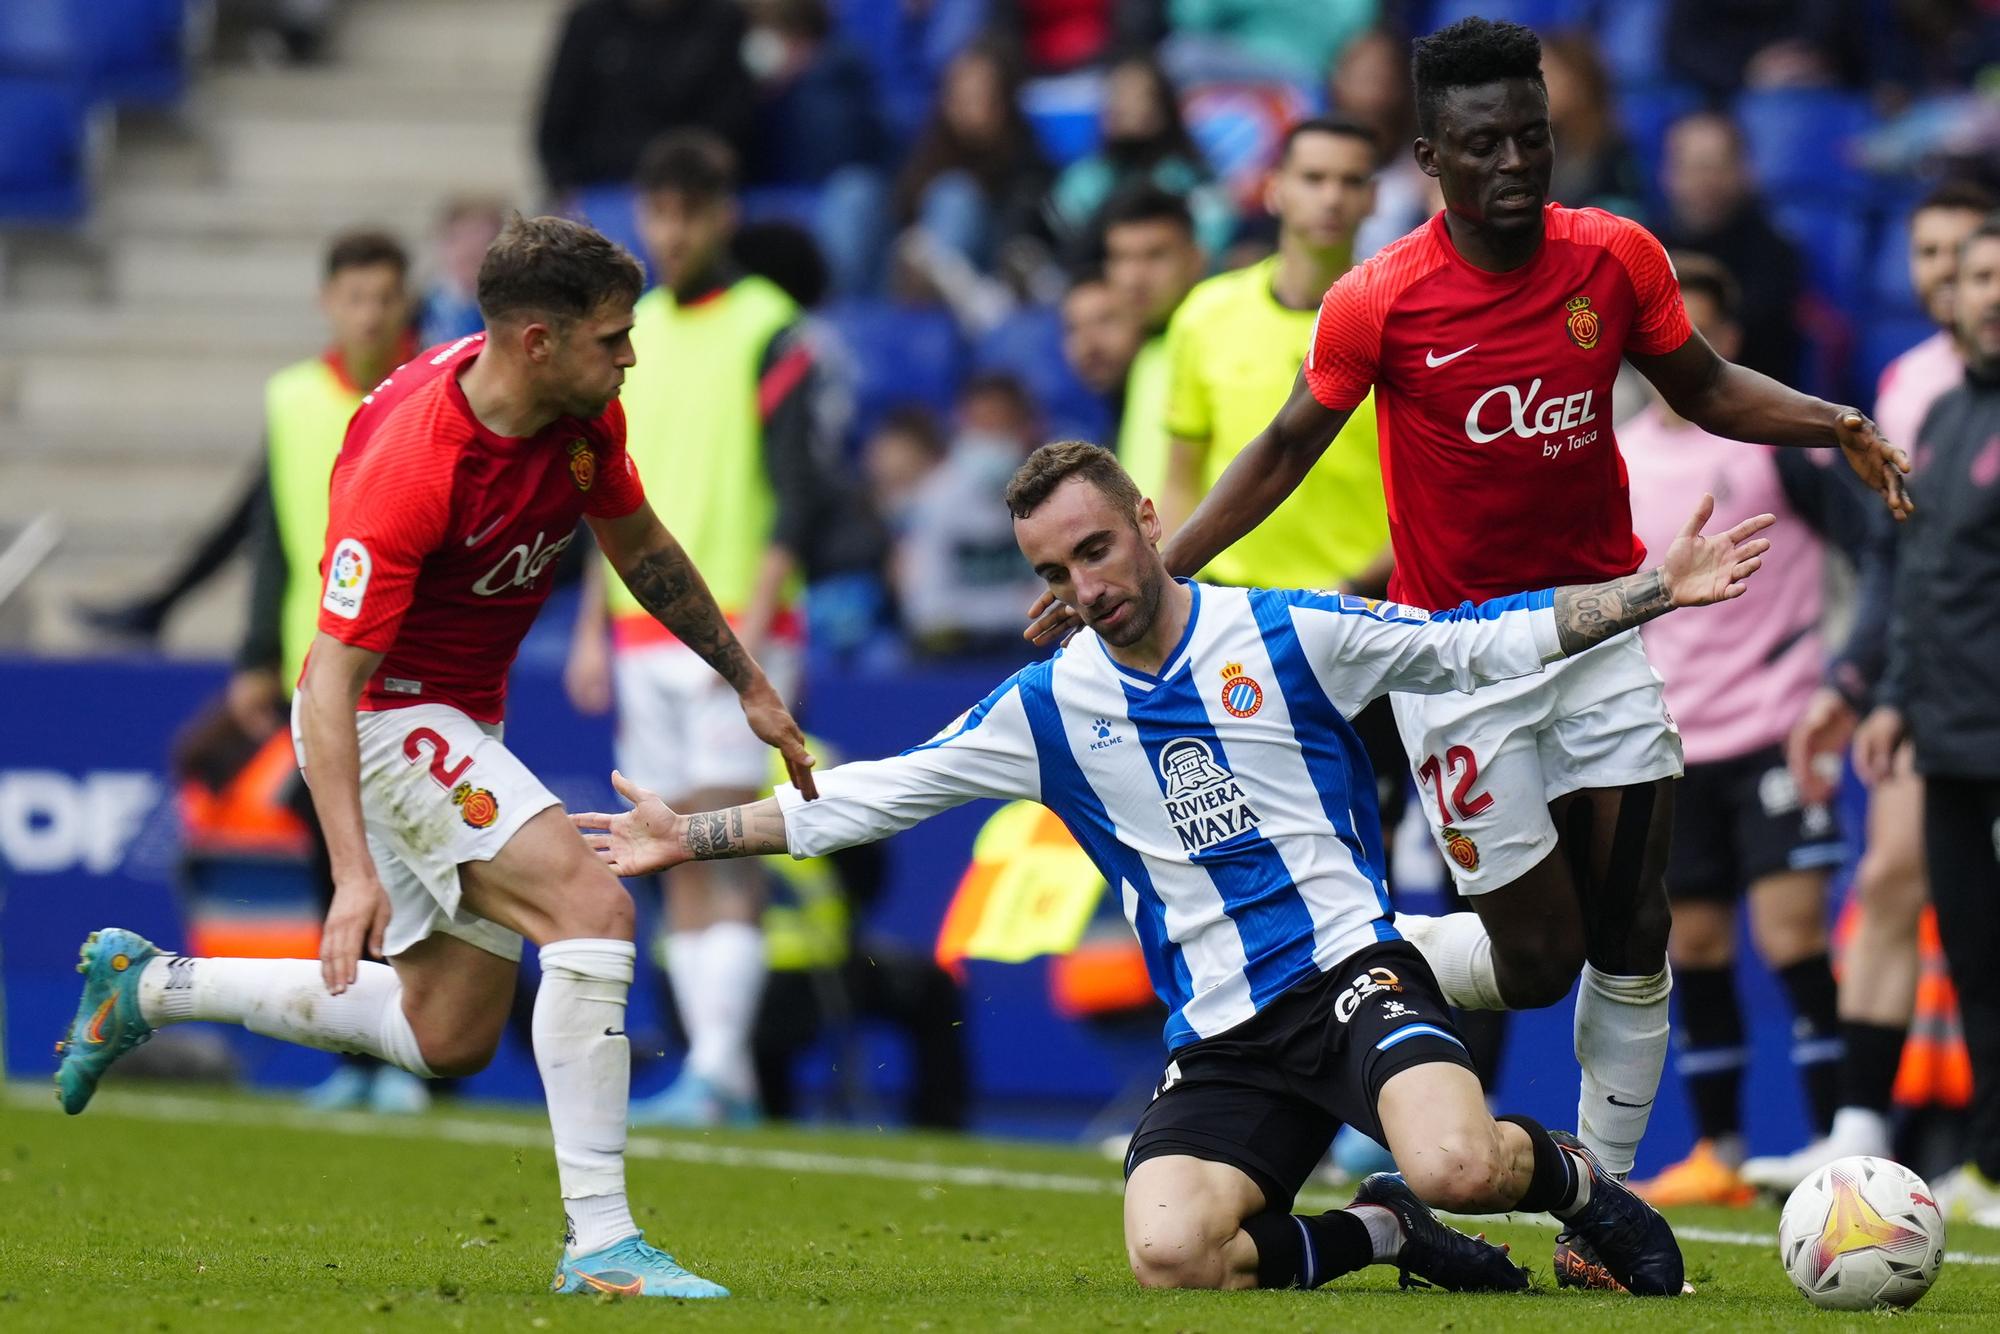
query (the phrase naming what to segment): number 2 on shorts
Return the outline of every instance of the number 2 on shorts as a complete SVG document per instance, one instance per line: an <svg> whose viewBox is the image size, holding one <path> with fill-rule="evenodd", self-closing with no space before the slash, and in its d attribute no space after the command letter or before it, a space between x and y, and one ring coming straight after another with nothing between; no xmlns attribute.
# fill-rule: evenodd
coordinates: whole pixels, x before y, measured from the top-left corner
<svg viewBox="0 0 2000 1334"><path fill-rule="evenodd" d="M403 742L403 751L408 759L415 761L420 759L422 750L428 748L432 754L429 771L434 780L449 792L473 761L470 756L463 758L454 766L446 768L450 756L449 745L445 738L431 728L421 727L411 732Z"/></svg>
<svg viewBox="0 0 2000 1334"><path fill-rule="evenodd" d="M1428 783L1434 792L1441 824L1451 824L1454 818L1453 808L1458 819L1472 819L1492 807L1493 799L1490 791L1469 795L1478 778L1477 760L1470 748L1462 745L1454 745L1447 750L1442 766L1437 756L1427 756L1417 770L1420 783ZM1449 803L1452 809L1447 808L1444 786L1444 775L1447 768L1456 778Z"/></svg>

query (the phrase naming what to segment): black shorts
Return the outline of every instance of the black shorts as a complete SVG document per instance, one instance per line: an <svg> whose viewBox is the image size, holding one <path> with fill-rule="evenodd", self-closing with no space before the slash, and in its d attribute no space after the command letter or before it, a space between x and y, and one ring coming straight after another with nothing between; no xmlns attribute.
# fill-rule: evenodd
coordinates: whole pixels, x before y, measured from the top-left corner
<svg viewBox="0 0 2000 1334"><path fill-rule="evenodd" d="M1375 1107L1382 1085L1393 1075L1420 1063L1445 1062L1475 1069L1453 1026L1431 970L1414 947L1400 940L1368 946L1334 968L1292 988L1233 1030L1183 1046L1172 1055L1161 1084L1135 1130L1126 1159L1126 1175L1149 1158L1180 1154L1237 1167L1258 1184L1269 1208L1286 1210L1325 1155L1340 1124L1350 1124L1379 1141L1384 1137Z"/></svg>
<svg viewBox="0 0 2000 1334"><path fill-rule="evenodd" d="M1667 891L1672 899L1734 903L1753 882L1779 871L1830 868L1843 862L1847 849L1828 806L1802 804L1780 747L1774 746L1736 758L1688 766L1675 794L1674 826L1666 874Z"/></svg>

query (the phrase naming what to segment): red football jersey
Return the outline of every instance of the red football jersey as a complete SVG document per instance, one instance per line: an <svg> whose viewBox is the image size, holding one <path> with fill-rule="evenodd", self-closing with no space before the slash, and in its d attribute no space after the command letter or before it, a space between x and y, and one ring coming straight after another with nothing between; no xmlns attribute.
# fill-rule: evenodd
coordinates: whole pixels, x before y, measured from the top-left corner
<svg viewBox="0 0 2000 1334"><path fill-rule="evenodd" d="M551 567L573 539L579 516L617 517L632 513L644 499L639 477L625 449L625 420L617 400L590 422L562 417L530 438L499 437L478 423L457 378L485 344L481 334L430 350L402 366L366 397L351 421L332 476L330 516L321 570L326 582L318 627L343 643L387 654L359 702L364 712L426 702L446 703L485 723L501 721L507 674L519 645L552 587Z"/></svg>
<svg viewBox="0 0 2000 1334"><path fill-rule="evenodd" d="M1333 410L1352 408L1373 388L1395 566L1390 593L1398 601L1430 609L1547 586L1620 577L1638 568L1646 553L1632 528L1626 472L1612 432L1612 387L1624 353L1661 354L1677 349L1691 334L1671 264L1659 243L1639 225L1605 211L1546 206L1545 242L1533 261L1501 275L1476 268L1457 253L1440 214L1344 275L1324 297L1304 373L1316 400Z"/></svg>

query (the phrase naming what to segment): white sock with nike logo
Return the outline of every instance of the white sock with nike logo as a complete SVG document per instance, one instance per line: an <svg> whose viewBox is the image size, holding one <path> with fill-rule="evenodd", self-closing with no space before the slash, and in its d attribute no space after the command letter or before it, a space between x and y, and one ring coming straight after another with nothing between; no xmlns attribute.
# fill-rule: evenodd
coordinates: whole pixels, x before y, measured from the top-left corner
<svg viewBox="0 0 2000 1334"><path fill-rule="evenodd" d="M162 955L149 961L140 976L137 996L142 1019L156 1027L179 1022L204 1021L237 1024L253 1032L317 1049L370 1055L425 1078L432 1077L402 1007L403 986L392 966L364 961L358 964L356 982L338 996L328 993L318 960L226 958Z"/></svg>
<svg viewBox="0 0 2000 1334"><path fill-rule="evenodd" d="M1604 1171L1622 1179L1632 1170L1637 1147L1649 1122L1668 1048L1671 975L1669 968L1649 976L1609 975L1586 963L1582 971L1574 1022L1574 1050L1582 1072L1577 1137L1596 1154Z"/></svg>
<svg viewBox="0 0 2000 1334"><path fill-rule="evenodd" d="M538 950L542 976L533 1011L532 1026L534 1053L544 1086L568 1228L565 1243L571 1257L594 1251L638 1232L626 1198L625 1157L630 1086L630 1049L624 1023L636 957L633 942L608 939L572 939L549 943Z"/></svg>

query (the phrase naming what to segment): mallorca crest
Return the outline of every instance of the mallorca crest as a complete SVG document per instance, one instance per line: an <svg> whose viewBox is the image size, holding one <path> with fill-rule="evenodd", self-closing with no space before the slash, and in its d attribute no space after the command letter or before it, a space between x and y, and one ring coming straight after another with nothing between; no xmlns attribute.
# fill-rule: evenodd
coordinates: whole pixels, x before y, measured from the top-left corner
<svg viewBox="0 0 2000 1334"><path fill-rule="evenodd" d="M587 441L578 438L569 443L567 450L571 475L579 491L589 491L594 481L596 463Z"/></svg>
<svg viewBox="0 0 2000 1334"><path fill-rule="evenodd" d="M1452 826L1445 826L1440 833L1440 838L1451 861L1461 870L1468 872L1476 871L1479 866L1479 852L1473 840L1461 830Z"/></svg>
<svg viewBox="0 0 2000 1334"><path fill-rule="evenodd" d="M1241 719L1249 718L1258 712L1263 702L1263 692L1258 682L1244 674L1242 664L1232 661L1221 669L1224 682L1221 699L1224 708L1231 716Z"/></svg>
<svg viewBox="0 0 2000 1334"><path fill-rule="evenodd" d="M474 788L469 782L460 782L450 795L450 800L458 808L465 823L473 829L483 829L492 825L498 816L498 803L491 791L484 788Z"/></svg>
<svg viewBox="0 0 2000 1334"><path fill-rule="evenodd" d="M1568 312L1566 327L1568 334L1580 349L1588 351L1595 348L1599 340L1601 329L1600 317L1591 307L1591 299L1586 295L1578 295L1568 300L1564 305Z"/></svg>

